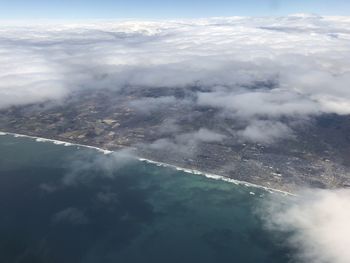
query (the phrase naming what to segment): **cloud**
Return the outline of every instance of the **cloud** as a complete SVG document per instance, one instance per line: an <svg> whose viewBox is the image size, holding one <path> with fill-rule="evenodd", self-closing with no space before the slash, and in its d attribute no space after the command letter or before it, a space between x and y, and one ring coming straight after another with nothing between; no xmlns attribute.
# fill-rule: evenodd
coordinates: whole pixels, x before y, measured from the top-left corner
<svg viewBox="0 0 350 263"><path fill-rule="evenodd" d="M178 136L177 136L176 140L184 142L192 141L195 142L218 142L222 141L225 137L224 135L218 133L202 128L198 130L198 131L190 133L182 134Z"/></svg>
<svg viewBox="0 0 350 263"><path fill-rule="evenodd" d="M69 164L67 173L63 176L62 183L65 185L73 185L78 183L82 183L91 182L95 177L101 175L111 177L117 176L117 171L127 165L137 161L132 149L127 148L122 150L111 153L107 155L97 155L93 152L87 152L83 151L73 155L67 160L68 166Z"/></svg>
<svg viewBox="0 0 350 263"><path fill-rule="evenodd" d="M345 17L325 17L299 14L283 17L248 18L238 17L165 21L133 21L32 25L3 25L0 29L0 109L15 105L22 105L50 100L64 101L64 98L79 90L112 89L116 91L127 91L128 95L139 94L128 105L141 114L149 114L177 105L185 105L189 116L199 107L208 107L217 109L228 118L239 121L244 126L233 132L236 136L250 140L255 137L243 135L258 130L256 124L266 120L274 127L283 127L284 131L293 130L292 121L329 113L345 115L350 113L350 92L347 85L350 79L350 48L348 43L350 39L349 20ZM272 142L280 137L275 131L261 135L260 141ZM168 94L159 95L160 90L167 90ZM260 128L261 133L269 130ZM148 88L148 93L141 93Z"/></svg>
<svg viewBox="0 0 350 263"><path fill-rule="evenodd" d="M57 224L62 223L69 223L75 225L81 225L86 224L90 221L82 211L78 209L73 207L70 207L68 208L58 212L54 215L52 219L53 223Z"/></svg>
<svg viewBox="0 0 350 263"><path fill-rule="evenodd" d="M271 200L263 206L263 217L269 230L287 233L289 237L286 241L287 245L297 249L298 253L296 256L300 262L321 263L343 263L350 262L350 253L349 249L350 243L350 190L344 189L339 190L306 190L300 193L299 197L294 197L287 201L281 201L280 197Z"/></svg>
<svg viewBox="0 0 350 263"><path fill-rule="evenodd" d="M10 47L4 50L0 49L1 56L0 75L0 109L3 108L14 105L27 104L40 102L44 102L48 100L58 100L68 95L69 90L63 85L62 80L63 76L55 69L55 65L49 63L43 58L30 51L25 51L13 50L14 48Z"/></svg>
<svg viewBox="0 0 350 263"><path fill-rule="evenodd" d="M146 145L146 147L151 149L158 150L166 150L181 154L184 156L189 156L194 154L197 149L197 146L201 143L206 143L219 142L223 141L226 137L225 135L203 128L202 128L197 131L186 133L181 133L177 135L173 138L164 138L157 140L149 145Z"/></svg>
<svg viewBox="0 0 350 263"><path fill-rule="evenodd" d="M172 105L176 104L177 102L176 98L172 96L166 96L157 98L159 97L154 98L154 97L132 100L129 104L130 107L144 114L149 114L153 112L151 111L160 111L165 107L169 107Z"/></svg>
<svg viewBox="0 0 350 263"><path fill-rule="evenodd" d="M167 135L169 136L173 134L178 134L181 130L181 128L179 124L178 124L176 120L172 119L165 119L161 124L159 127L157 132L161 135Z"/></svg>
<svg viewBox="0 0 350 263"><path fill-rule="evenodd" d="M236 132L241 140L246 141L264 143L266 144L274 142L277 140L290 137L292 134L292 130L286 125L282 123L277 122L265 121L255 121L251 123L243 130Z"/></svg>

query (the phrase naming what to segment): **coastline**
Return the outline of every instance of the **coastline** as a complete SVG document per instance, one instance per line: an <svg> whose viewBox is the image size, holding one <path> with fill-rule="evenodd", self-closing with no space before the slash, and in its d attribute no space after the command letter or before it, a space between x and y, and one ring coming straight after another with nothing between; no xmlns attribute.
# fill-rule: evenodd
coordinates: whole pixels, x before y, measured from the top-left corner
<svg viewBox="0 0 350 263"><path fill-rule="evenodd" d="M203 176L209 179L215 180L219 180L238 185L255 188L262 189L272 194L277 193L284 195L296 196L295 194L285 191L277 189L271 188L256 184L250 183L245 181L237 180L227 177L210 173L202 172L198 170L185 168L174 165L156 161L149 159L136 156L134 157L139 161L155 165L161 167L165 167L191 174ZM47 142L52 143L57 145L68 146L74 146L86 148L95 150L106 155L111 154L116 151L108 150L94 146L68 142L64 141L46 138L28 135L10 132L0 131L0 136L11 135L9 136L28 138L36 140L38 142ZM251 194L255 193L250 192Z"/></svg>

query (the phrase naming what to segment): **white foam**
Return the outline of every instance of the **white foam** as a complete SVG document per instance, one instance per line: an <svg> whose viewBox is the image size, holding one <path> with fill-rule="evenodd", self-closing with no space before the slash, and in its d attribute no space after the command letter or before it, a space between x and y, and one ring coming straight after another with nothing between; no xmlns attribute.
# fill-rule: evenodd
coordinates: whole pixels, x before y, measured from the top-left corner
<svg viewBox="0 0 350 263"><path fill-rule="evenodd" d="M271 193L280 193L284 195L295 195L293 194L288 192L259 185L246 182L237 180L230 178L214 174L201 172L202 171L188 169L173 165L159 162L148 159L143 158L139 158L138 160L147 163L159 165L165 167L169 167L174 169L178 171L182 171L188 173L204 176L209 179L225 181L225 182L232 183L236 185L243 185L247 187L257 188L262 189Z"/></svg>
<svg viewBox="0 0 350 263"><path fill-rule="evenodd" d="M276 189L255 184L226 177L219 175L209 173L205 173L197 170L185 168L165 163L159 162L152 160L144 158L138 158L139 161L157 165L157 166L170 168L187 173L203 176L210 179L223 181L237 185L243 185L247 187L257 188L262 189L270 193L279 193L285 195L294 195L294 194L284 191ZM24 137L34 139L38 142L48 142L53 143L57 145L69 146L73 146L87 148L95 150L104 154L110 154L114 152L112 151L93 146L86 145L73 143L45 138L14 133L8 132L1 132L0 130L1 135L10 135L16 137Z"/></svg>
<svg viewBox="0 0 350 263"><path fill-rule="evenodd" d="M280 177L282 177L282 174L274 172L271 173L274 175Z"/></svg>
<svg viewBox="0 0 350 263"><path fill-rule="evenodd" d="M53 141L54 144L59 145L64 145L64 142L58 141Z"/></svg>

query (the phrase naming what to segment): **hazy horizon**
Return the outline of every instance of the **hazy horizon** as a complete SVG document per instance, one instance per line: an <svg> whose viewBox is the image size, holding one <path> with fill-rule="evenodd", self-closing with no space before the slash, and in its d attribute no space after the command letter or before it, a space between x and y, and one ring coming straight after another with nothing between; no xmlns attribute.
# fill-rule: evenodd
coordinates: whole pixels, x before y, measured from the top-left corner
<svg viewBox="0 0 350 263"><path fill-rule="evenodd" d="M208 0L202 1L187 1L181 0L176 2L167 0L163 1L158 0L148 1L135 0L129 1L116 1L106 0L98 1L90 0L86 1L80 0L70 1L64 0L58 1L28 0L30 1L17 0L12 1L0 1L1 8L0 13L1 19L5 20L9 19L13 20L30 19L123 19L127 18L142 19L161 19L214 17L241 16L283 16L296 13L310 13L328 16L340 15L345 16L350 15L350 7L346 0L327 1L323 0L312 1L272 0L266 0L230 1L226 0L212 1Z"/></svg>

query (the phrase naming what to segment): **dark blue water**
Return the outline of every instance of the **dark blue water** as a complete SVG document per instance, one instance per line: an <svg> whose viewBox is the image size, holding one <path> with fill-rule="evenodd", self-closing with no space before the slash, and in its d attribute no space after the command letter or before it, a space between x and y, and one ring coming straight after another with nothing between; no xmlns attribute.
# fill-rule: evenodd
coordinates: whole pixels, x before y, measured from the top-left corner
<svg viewBox="0 0 350 263"><path fill-rule="evenodd" d="M215 180L141 162L99 153L95 151L74 146L66 147L50 143L38 142L28 138L15 138L11 136L0 136L0 262L8 263L41 262L59 263L98 262L175 262L260 262L290 262L288 248L282 246L278 235L265 230L259 216L255 211L263 199L270 194L265 191Z"/></svg>

